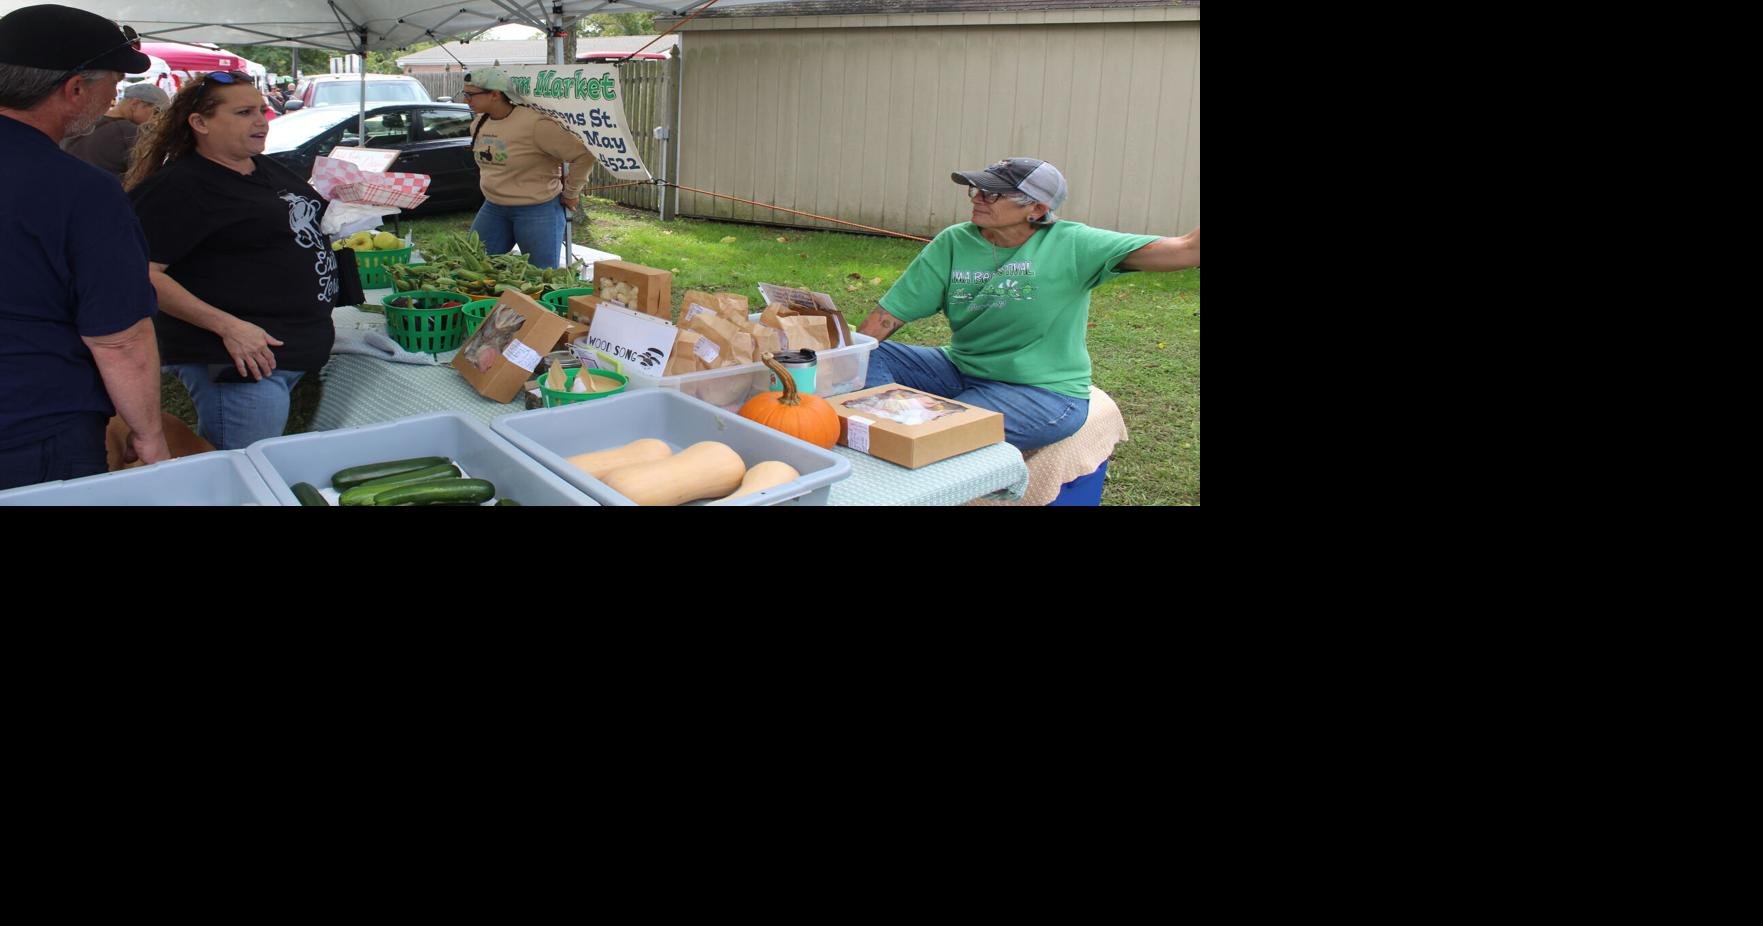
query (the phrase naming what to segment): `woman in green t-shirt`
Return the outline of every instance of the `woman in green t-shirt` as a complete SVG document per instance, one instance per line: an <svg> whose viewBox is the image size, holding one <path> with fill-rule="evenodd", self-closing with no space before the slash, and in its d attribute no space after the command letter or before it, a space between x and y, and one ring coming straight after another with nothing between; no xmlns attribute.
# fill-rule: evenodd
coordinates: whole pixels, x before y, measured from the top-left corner
<svg viewBox="0 0 1763 926"><path fill-rule="evenodd" d="M1090 290L1128 271L1167 271L1199 266L1199 227L1181 237L1124 234L1061 220L1053 213L1068 197L1067 181L1052 164L1033 158L1009 158L977 171L953 172L952 181L969 187L973 220L945 229L921 252L858 329L882 342L908 323L943 311L952 328L951 344L938 348L882 343L871 356L865 388L893 382L1004 414L1006 440L1026 452L1075 434L1087 418L1091 365L1085 342Z"/></svg>

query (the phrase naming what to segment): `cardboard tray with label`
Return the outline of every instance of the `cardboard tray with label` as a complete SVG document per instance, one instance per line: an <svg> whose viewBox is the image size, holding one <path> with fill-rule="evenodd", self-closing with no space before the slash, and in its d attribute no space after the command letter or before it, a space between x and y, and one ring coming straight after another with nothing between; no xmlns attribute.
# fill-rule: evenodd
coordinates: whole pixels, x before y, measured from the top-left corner
<svg viewBox="0 0 1763 926"><path fill-rule="evenodd" d="M893 383L826 398L840 418L840 445L913 469L1004 441L1003 416L999 413Z"/></svg>
<svg viewBox="0 0 1763 926"><path fill-rule="evenodd" d="M478 393L497 402L509 402L516 396L538 365L540 358L551 350L569 328L570 322L529 297L515 291L505 291L474 334L465 340L452 362Z"/></svg>

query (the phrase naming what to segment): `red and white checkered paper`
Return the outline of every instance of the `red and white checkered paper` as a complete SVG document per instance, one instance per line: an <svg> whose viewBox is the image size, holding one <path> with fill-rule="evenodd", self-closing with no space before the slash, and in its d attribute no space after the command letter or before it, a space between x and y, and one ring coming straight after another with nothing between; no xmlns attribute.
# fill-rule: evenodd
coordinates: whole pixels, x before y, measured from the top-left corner
<svg viewBox="0 0 1763 926"><path fill-rule="evenodd" d="M368 173L347 161L321 156L315 159L311 183L314 189L328 200L414 209L427 199L426 191L432 179L427 175L407 172Z"/></svg>

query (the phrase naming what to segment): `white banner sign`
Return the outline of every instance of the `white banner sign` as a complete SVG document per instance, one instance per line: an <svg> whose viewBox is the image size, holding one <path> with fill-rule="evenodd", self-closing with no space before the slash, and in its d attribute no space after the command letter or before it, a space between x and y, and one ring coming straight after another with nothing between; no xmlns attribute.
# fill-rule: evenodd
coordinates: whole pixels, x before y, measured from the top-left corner
<svg viewBox="0 0 1763 926"><path fill-rule="evenodd" d="M627 125L622 104L621 70L603 63L566 68L555 65L508 66L504 69L513 80L516 96L538 113L551 117L581 137L603 167L619 180L638 181L653 179L636 150L632 128Z"/></svg>

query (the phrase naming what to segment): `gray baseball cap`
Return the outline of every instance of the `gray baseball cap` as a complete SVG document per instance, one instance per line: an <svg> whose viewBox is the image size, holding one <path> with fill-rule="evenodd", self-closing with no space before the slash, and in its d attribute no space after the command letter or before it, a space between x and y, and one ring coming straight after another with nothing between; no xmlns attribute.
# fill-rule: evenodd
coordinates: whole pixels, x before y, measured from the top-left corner
<svg viewBox="0 0 1763 926"><path fill-rule="evenodd" d="M150 82L143 81L128 86L121 94L121 98L127 100L131 99L143 101L155 107L162 109L170 105L170 98L162 89Z"/></svg>
<svg viewBox="0 0 1763 926"><path fill-rule="evenodd" d="M1058 220L1053 212L1067 200L1068 186L1061 172L1050 163L1035 158L1007 158L979 171L954 171L951 176L954 182L994 193L1020 192L1036 201L1047 205L1049 210L1043 221L1050 223Z"/></svg>

